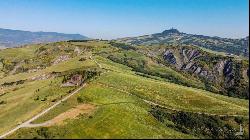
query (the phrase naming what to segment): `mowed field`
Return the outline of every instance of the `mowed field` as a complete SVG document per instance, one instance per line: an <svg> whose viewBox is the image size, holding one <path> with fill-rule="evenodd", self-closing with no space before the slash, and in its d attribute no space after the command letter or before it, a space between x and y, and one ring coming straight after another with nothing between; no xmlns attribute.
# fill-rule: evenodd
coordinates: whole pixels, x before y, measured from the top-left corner
<svg viewBox="0 0 250 140"><path fill-rule="evenodd" d="M152 102L173 110L180 110L189 112L210 114L211 115L238 115L248 118L249 109L248 107L249 103L248 100L233 98L216 94L202 90L166 82L162 80L151 79L136 75L130 68L120 64L115 63L105 58L98 56L92 56L106 71L97 78L91 80L84 89L83 89L77 94L37 120L33 122L34 124L39 123L43 123L51 120L53 121L59 116L64 113L77 108L80 105L89 105L93 106L90 110L78 113L77 117L67 118L66 119L62 118L60 123L57 121L51 125L35 128L22 128L7 138L195 138L195 136L179 132L172 128L168 128L154 118L149 112L151 108L149 102Z"/></svg>

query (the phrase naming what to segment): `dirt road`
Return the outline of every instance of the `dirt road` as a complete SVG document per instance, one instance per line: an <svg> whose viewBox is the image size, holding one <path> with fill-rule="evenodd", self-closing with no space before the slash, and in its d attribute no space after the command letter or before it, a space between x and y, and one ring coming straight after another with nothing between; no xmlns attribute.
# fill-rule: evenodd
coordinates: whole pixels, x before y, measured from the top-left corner
<svg viewBox="0 0 250 140"><path fill-rule="evenodd" d="M82 86L62 99L57 102L50 107L40 113L28 120L12 129L4 134L0 136L0 139L2 139L18 130L19 129L25 127L37 127L36 124L31 124L31 122L32 122L48 112L57 106L64 101L65 101L73 95L75 94L82 89L82 88L86 86L86 84L83 84Z"/></svg>

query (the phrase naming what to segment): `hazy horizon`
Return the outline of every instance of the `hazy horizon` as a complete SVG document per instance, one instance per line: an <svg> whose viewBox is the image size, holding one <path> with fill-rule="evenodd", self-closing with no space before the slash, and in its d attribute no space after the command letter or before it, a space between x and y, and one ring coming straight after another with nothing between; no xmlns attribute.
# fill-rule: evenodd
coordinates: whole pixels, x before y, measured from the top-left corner
<svg viewBox="0 0 250 140"><path fill-rule="evenodd" d="M242 38L248 36L249 32L249 9L249 0L175 0L139 0L135 1L129 0L73 0L24 0L20 1L16 0L6 0L0 2L0 19L4 19L0 21L0 28L18 30L33 31L55 32L77 34L81 34L90 38L109 39L114 39L124 37L130 37L161 32L166 29L175 28L182 32L194 34L223 37L228 38Z"/></svg>

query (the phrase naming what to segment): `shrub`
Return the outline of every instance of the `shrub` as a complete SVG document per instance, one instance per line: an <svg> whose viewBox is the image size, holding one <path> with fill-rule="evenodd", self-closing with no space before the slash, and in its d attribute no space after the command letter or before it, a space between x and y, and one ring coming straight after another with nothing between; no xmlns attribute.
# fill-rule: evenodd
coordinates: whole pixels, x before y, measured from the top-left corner
<svg viewBox="0 0 250 140"><path fill-rule="evenodd" d="M77 97L77 102L79 103L83 103L84 101L84 99L80 97Z"/></svg>
<svg viewBox="0 0 250 140"><path fill-rule="evenodd" d="M6 104L6 101L0 101L0 105L5 104Z"/></svg>

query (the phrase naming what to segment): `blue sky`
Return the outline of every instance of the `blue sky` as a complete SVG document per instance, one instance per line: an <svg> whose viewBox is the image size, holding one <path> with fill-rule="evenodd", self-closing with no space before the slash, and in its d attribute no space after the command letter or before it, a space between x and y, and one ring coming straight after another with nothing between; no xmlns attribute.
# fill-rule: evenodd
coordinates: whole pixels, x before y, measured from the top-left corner
<svg viewBox="0 0 250 140"><path fill-rule="evenodd" d="M131 36L135 36L161 32L172 27L176 28L182 32L197 34L235 38L245 37L249 34L248 29L249 31L249 0L0 0L0 28L19 29L33 31L52 31L68 33L79 33L94 38L99 38L108 39Z"/></svg>

